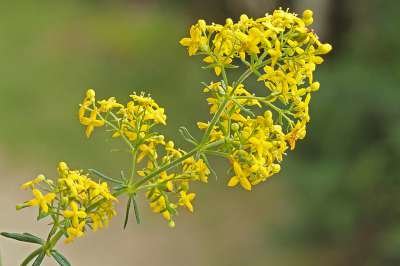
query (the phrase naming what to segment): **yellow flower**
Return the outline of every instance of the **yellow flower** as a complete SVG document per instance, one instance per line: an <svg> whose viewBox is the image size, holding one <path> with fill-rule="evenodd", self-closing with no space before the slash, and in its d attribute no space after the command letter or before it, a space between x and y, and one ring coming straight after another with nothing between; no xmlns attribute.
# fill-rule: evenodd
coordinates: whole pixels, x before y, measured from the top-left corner
<svg viewBox="0 0 400 266"><path fill-rule="evenodd" d="M281 52L281 45L279 40L277 39L276 38L274 48L272 48L268 50L268 54L270 55L272 60L271 65L272 66L274 66L276 64L282 53Z"/></svg>
<svg viewBox="0 0 400 266"><path fill-rule="evenodd" d="M81 219L83 219L87 217L87 214L82 207L81 210L78 205L75 201L70 202L70 206L71 210L65 210L63 214L65 218L71 218L72 220L72 224L74 227L78 227L80 218Z"/></svg>
<svg viewBox="0 0 400 266"><path fill-rule="evenodd" d="M155 110L151 109L147 111L144 117L144 120L152 120L157 123L159 123L165 125L166 125L166 116L164 113L164 108L158 108Z"/></svg>
<svg viewBox="0 0 400 266"><path fill-rule="evenodd" d="M95 213L90 213L89 216L91 218L92 226L93 231L97 231L99 229L103 228L104 226L102 217L99 214Z"/></svg>
<svg viewBox="0 0 400 266"><path fill-rule="evenodd" d="M175 146L173 141L168 141L165 147L165 149L167 152L169 154L174 157L178 158L182 157L182 152L179 150L174 148L174 146Z"/></svg>
<svg viewBox="0 0 400 266"><path fill-rule="evenodd" d="M254 27L249 30L249 35L243 34L243 45L242 49L239 53L241 59L245 61L245 57L246 53L244 52L248 52L251 54L259 54L260 50L258 46L261 41L262 37L262 33L258 28Z"/></svg>
<svg viewBox="0 0 400 266"><path fill-rule="evenodd" d="M240 183L243 188L249 191L251 191L252 188L251 184L248 179L248 175L247 171L243 171L242 166L241 168L240 164L236 161L233 162L233 167L235 174L229 181L228 184L229 187L233 187Z"/></svg>
<svg viewBox="0 0 400 266"><path fill-rule="evenodd" d="M174 176L174 174L168 175L166 171L160 172L159 183L164 183L168 191L173 191L173 184L172 180Z"/></svg>
<svg viewBox="0 0 400 266"><path fill-rule="evenodd" d="M23 184L22 184L20 188L23 189L34 188L35 185L40 183L46 179L44 175L40 175L38 176L34 179Z"/></svg>
<svg viewBox="0 0 400 266"><path fill-rule="evenodd" d="M216 76L218 76L221 74L222 70L222 66L232 63L232 59L228 57L219 56L217 57L209 56L205 58L202 60L206 63L211 64L215 64L214 69Z"/></svg>
<svg viewBox="0 0 400 266"><path fill-rule="evenodd" d="M310 10L305 10L303 13L303 20L306 26L308 26L312 24L313 22L313 12Z"/></svg>
<svg viewBox="0 0 400 266"><path fill-rule="evenodd" d="M83 232L85 225L85 221L83 221L80 223L75 227L71 227L67 228L67 233L68 237L65 239L65 243L70 243L76 239L77 238L84 236L84 230Z"/></svg>
<svg viewBox="0 0 400 266"><path fill-rule="evenodd" d="M104 126L105 122L102 120L97 119L98 111L96 110L91 111L91 112L89 117L81 117L80 120L81 124L85 126L87 126L85 133L88 138L90 137L95 127L100 127Z"/></svg>
<svg viewBox="0 0 400 266"><path fill-rule="evenodd" d="M196 54L196 53L202 46L206 45L207 39L206 37L202 36L202 31L201 27L197 25L193 25L190 29L190 38L184 38L180 40L180 44L184 46L188 47L189 56Z"/></svg>
<svg viewBox="0 0 400 266"><path fill-rule="evenodd" d="M91 184L92 189L90 195L93 199L94 198L99 195L100 195L106 199L108 200L112 200L116 201L117 199L111 194L107 183L105 182L103 182L100 184L97 183L92 181Z"/></svg>
<svg viewBox="0 0 400 266"><path fill-rule="evenodd" d="M202 182L207 183L208 181L208 176L210 175L210 171L206 164L202 159L200 159L196 161L195 165L197 172L199 176L199 178Z"/></svg>
<svg viewBox="0 0 400 266"><path fill-rule="evenodd" d="M123 108L123 105L118 103L115 98L116 97L111 97L107 100L103 100L99 101L100 106L99 108L99 112L107 112L113 109L114 108Z"/></svg>
<svg viewBox="0 0 400 266"><path fill-rule="evenodd" d="M48 205L50 205L56 197L56 194L54 193L49 193L45 195L44 195L37 189L33 189L32 192L35 198L27 202L26 201L26 205L31 206L35 206L39 205L42 212L44 213L48 213L49 207Z"/></svg>
<svg viewBox="0 0 400 266"><path fill-rule="evenodd" d="M143 144L139 146L140 153L139 154L137 157L137 161L138 163L142 161L146 156L149 156L151 158L155 158L156 155L155 146L154 142L151 142L147 144Z"/></svg>
<svg viewBox="0 0 400 266"><path fill-rule="evenodd" d="M290 146L291 150L295 149L296 142L298 139L302 139L304 138L306 134L305 121L300 121L302 122L297 122L293 129L286 135L286 139L288 142Z"/></svg>
<svg viewBox="0 0 400 266"><path fill-rule="evenodd" d="M194 210L193 206L191 202L192 201L193 201L196 195L195 193L189 193L188 195L186 191L181 191L180 194L179 205L184 206L191 212L195 211Z"/></svg>

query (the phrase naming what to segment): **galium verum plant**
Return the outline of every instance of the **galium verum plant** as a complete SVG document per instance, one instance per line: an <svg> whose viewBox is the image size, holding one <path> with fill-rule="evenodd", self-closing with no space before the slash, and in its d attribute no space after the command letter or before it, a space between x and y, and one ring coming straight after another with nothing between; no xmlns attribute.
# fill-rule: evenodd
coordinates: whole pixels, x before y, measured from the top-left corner
<svg viewBox="0 0 400 266"><path fill-rule="evenodd" d="M227 182L228 187L240 186L249 191L281 170L280 163L289 148L293 150L298 140L305 138L307 125L310 121L309 108L312 93L318 91L321 85L312 77L316 67L324 61L321 55L327 54L332 48L330 44L321 43L314 31L308 27L313 23L313 12L307 9L301 17L287 11L280 9L255 20L243 14L237 23L228 18L224 25L207 23L202 19L190 27L190 36L182 39L179 43L187 48L189 56L196 55L202 56L207 68L214 70L217 80L204 85L203 91L207 96L211 118L209 122L197 122L198 128L204 132L200 139L194 138L184 126L179 129L184 139L193 147L185 151L156 131L159 125L166 125L166 111L151 97L142 93L133 93L125 105L113 97L98 101L94 90L88 89L79 109L79 121L85 128L85 135L90 138L95 128L105 128L113 138L122 140L129 148L131 169L129 174L116 177L110 177L97 170L73 170L64 162L59 162L57 179L53 180L42 175L22 185L22 189L31 190L34 198L17 206L18 210L26 207L39 206L38 220L48 218L52 227L46 239L27 233L2 233L3 236L39 245L20 265L26 265L33 261L33 265L40 265L46 255L52 256L60 265L70 265L66 258L54 248L62 237L69 243L84 235L90 230L95 231L106 226L116 214L115 207L120 196L128 196L124 225L125 228L132 208L138 224L140 217L136 201L138 193L144 193L152 210L162 216L171 228L175 226L174 218L181 207L193 212L193 201L196 195L191 189L192 182L207 182L212 171L208 156L217 156L225 158L230 162L231 174ZM254 76L258 82L255 86L245 82ZM243 68L242 74L233 77ZM256 95L256 85L261 88Z"/></svg>

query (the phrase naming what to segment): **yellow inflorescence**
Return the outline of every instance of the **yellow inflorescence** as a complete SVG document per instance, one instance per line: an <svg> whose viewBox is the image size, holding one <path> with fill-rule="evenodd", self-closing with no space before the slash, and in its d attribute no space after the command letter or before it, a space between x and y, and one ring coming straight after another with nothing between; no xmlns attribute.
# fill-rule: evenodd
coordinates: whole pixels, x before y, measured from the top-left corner
<svg viewBox="0 0 400 266"><path fill-rule="evenodd" d="M166 116L164 110L149 96L142 94L138 95L136 94L130 95L131 100L125 105L118 103L115 98L96 101L94 90L88 90L79 110L79 118L82 125L86 126L86 132L90 131L89 137L93 131L90 123L86 123L86 119L93 118L93 120L98 121L98 125L107 126L109 130L114 138L120 138L127 143L134 155L135 172L132 174L138 177L145 177L162 166L170 164L174 160L187 156L187 152L175 147L174 141L167 141L164 136L154 131L154 127L158 124L166 125ZM190 181L198 181L207 182L210 172L204 161L200 158L196 159L192 156L188 156L185 160L172 171L163 171L154 178L148 181L136 189L141 190L146 190L146 197L150 202L150 206L153 211L161 214L169 223L172 227L174 223L172 219L177 212L178 206L185 206L189 211L193 212L193 207L189 202L193 200L195 193L188 193Z"/></svg>
<svg viewBox="0 0 400 266"><path fill-rule="evenodd" d="M222 82L212 83L203 90L212 95L207 100L210 106L210 113L214 115L222 104L227 94L231 95L232 101L227 104L226 111L222 113L220 120L212 130L210 135L212 140L229 139L229 145L222 146L220 150L224 152L231 162L234 175L228 182L229 187L239 184L247 190L251 190L252 186L264 181L272 175L280 171L280 162L288 146L294 150L297 140L305 138L306 132L306 125L310 121L309 108L312 93L318 90L320 86L319 82L314 81L313 74L317 65L323 62L321 55L328 53L332 48L330 44L320 42L316 34L307 27L313 23L313 11L305 10L301 18L294 14L280 9L255 20L243 14L237 24L227 18L225 25L209 24L202 20L191 26L190 37L182 39L180 43L188 48L190 56L198 54L205 56L204 61L214 68L217 77L227 69L238 67L234 63L240 61L249 67L251 75L255 75L258 81L263 83L265 88L259 95L255 95L255 90L246 90L242 79L232 87ZM199 122L198 127L204 130L208 129L209 123ZM263 106L269 109L262 115L255 115L261 112Z"/></svg>
<svg viewBox="0 0 400 266"><path fill-rule="evenodd" d="M77 237L83 236L86 229L90 227L94 229L102 228L107 225L109 220L116 214L114 207L114 203L116 199L111 193L106 182L100 183L94 181L88 176L77 170L70 170L65 162L60 162L58 168L59 175L56 182L46 178L42 175L35 179L26 183L21 187L24 189L31 188L34 198L17 207L18 209L26 207L39 205L39 210L42 215L50 215L57 221L58 225L65 229L67 235L66 242L71 242ZM51 191L44 195L41 193L44 191Z"/></svg>

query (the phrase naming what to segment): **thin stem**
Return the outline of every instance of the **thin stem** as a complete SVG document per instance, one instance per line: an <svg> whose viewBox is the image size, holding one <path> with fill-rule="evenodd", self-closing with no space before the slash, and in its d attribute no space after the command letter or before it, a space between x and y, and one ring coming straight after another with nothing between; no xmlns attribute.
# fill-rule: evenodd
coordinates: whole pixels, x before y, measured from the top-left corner
<svg viewBox="0 0 400 266"><path fill-rule="evenodd" d="M137 152L137 148L136 147L133 151L132 149L132 162L131 173L130 182L132 182L135 175L136 169Z"/></svg>
<svg viewBox="0 0 400 266"><path fill-rule="evenodd" d="M135 145L121 132L120 133L121 136L125 142L129 147L131 151L132 155L132 161L131 174L130 181L132 182L133 179L135 174L136 162L137 151L138 146L138 142L137 141ZM112 123L107 120L99 113L99 117L108 125L112 127L115 131L120 131L120 128L117 127ZM115 116L111 111L110 113L114 116ZM138 131L137 134L138 135L139 135Z"/></svg>
<svg viewBox="0 0 400 266"><path fill-rule="evenodd" d="M222 114L225 108L228 104L230 100L228 97L229 96L226 96L223 101L219 107L219 108L213 117L200 143L200 147L202 145L204 145L211 133Z"/></svg>
<svg viewBox="0 0 400 266"><path fill-rule="evenodd" d="M292 119L291 119L285 114L283 110L274 105L268 101L263 101L263 103L267 105L272 109L279 113L280 115L286 119L291 126L293 125L293 123Z"/></svg>
<svg viewBox="0 0 400 266"><path fill-rule="evenodd" d="M53 236L55 237L52 237L50 241L45 245L46 250L52 250L53 248L61 237L64 235L64 231L65 230L61 229L57 232L58 233Z"/></svg>
<svg viewBox="0 0 400 266"><path fill-rule="evenodd" d="M146 182L152 178L158 175L164 171L166 171L176 166L192 156L198 152L207 149L220 145L224 143L224 140L219 140L204 146L200 145L195 148L181 157L175 160L170 163L159 168L151 173L150 174L134 184L136 188L138 188Z"/></svg>
<svg viewBox="0 0 400 266"><path fill-rule="evenodd" d="M223 78L225 85L226 86L230 85L229 84L229 83L225 69L223 65L221 66L222 72L221 70Z"/></svg>

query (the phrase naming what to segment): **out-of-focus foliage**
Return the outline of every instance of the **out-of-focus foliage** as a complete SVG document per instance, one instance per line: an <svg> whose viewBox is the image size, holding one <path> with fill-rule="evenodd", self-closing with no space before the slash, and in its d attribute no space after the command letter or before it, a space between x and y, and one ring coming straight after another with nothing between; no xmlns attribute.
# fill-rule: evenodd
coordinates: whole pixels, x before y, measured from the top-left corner
<svg viewBox="0 0 400 266"><path fill-rule="evenodd" d="M315 101L311 111L313 118L310 135L300 149L303 153L292 156L293 161L286 163L292 169L291 174L287 174L289 183L295 196L291 199L298 218L283 229L286 239L297 248L299 243L313 249L326 250L331 248L332 261L323 265L400 265L400 209L398 205L400 198L400 108L399 103L400 95L399 84L400 70L399 53L396 47L400 47L400 40L397 36L396 31L400 24L395 14L400 5L397 1L387 1L380 3L372 1L366 4L360 14L353 14L353 26L346 37L340 54L333 55L335 62L324 68L320 76L324 85L319 95L313 99Z"/></svg>
<svg viewBox="0 0 400 266"><path fill-rule="evenodd" d="M104 142L102 136L91 142L86 142L77 123L78 103L87 88L95 88L99 93L120 96L136 91L150 92L163 105L168 109L170 134L176 134L179 125L191 125L196 113L206 113L206 105L199 101L200 91L196 92L205 76L205 72L199 71L195 63L188 61L178 42L185 33L187 21L182 17L176 16L176 11L167 8L150 10L123 2L118 4L72 1L45 1L40 4L30 1L22 3L9 1L0 10L0 57L2 57L0 87L0 118L4 123L0 135L2 141L1 145L15 156L26 159L33 155L45 161L49 155L71 161L71 163L100 162L111 164L110 157L118 157L120 153L104 154L104 149L97 149L99 141ZM88 152L76 151L84 142Z"/></svg>

